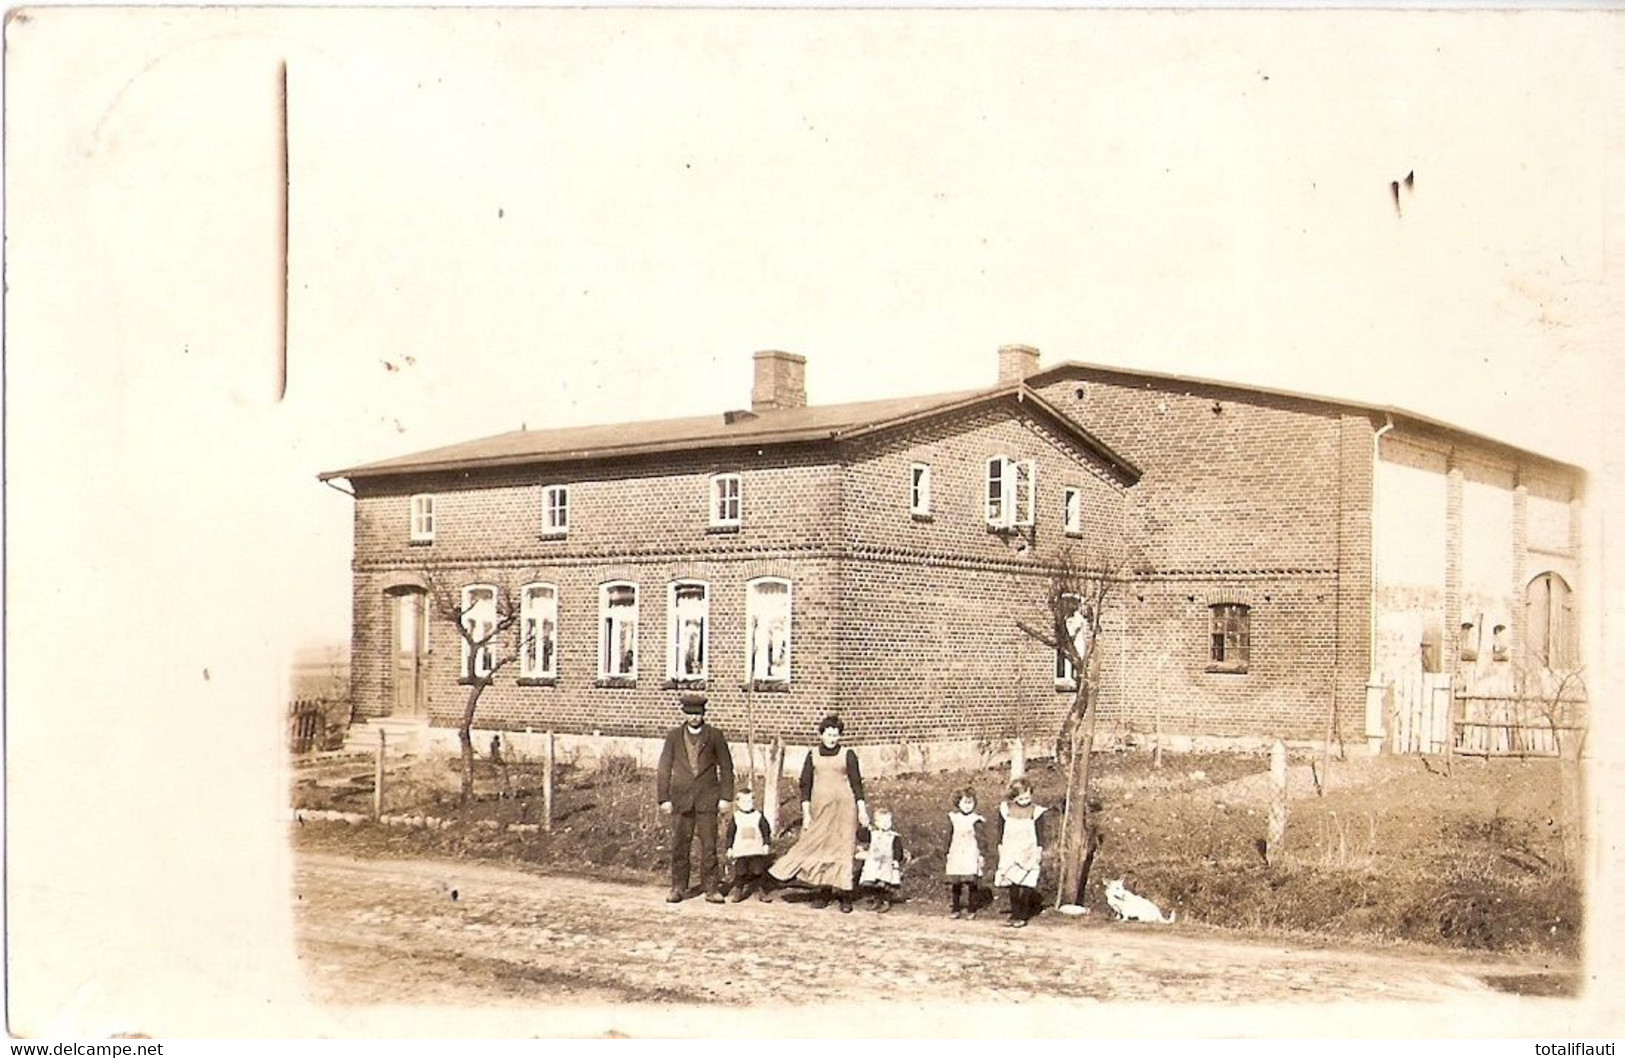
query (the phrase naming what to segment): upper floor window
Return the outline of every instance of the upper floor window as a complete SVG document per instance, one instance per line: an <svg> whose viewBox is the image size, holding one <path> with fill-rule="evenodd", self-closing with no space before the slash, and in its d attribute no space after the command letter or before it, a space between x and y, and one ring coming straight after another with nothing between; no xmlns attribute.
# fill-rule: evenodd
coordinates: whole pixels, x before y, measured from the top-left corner
<svg viewBox="0 0 1625 1058"><path fill-rule="evenodd" d="M1036 489L1036 466L1033 460L1013 460L1003 455L988 460L985 514L988 526L997 528L1033 526Z"/></svg>
<svg viewBox="0 0 1625 1058"><path fill-rule="evenodd" d="M460 622L463 629L462 642L461 674L464 679L489 677L494 670L494 645L498 624L498 590L492 585L470 585L463 588L461 596Z"/></svg>
<svg viewBox="0 0 1625 1058"><path fill-rule="evenodd" d="M681 581L670 584L668 606L668 676L675 680L705 680L708 674L709 588L704 582Z"/></svg>
<svg viewBox="0 0 1625 1058"><path fill-rule="evenodd" d="M558 598L556 585L537 583L526 585L521 591L521 621L520 677L535 679L557 677L557 644Z"/></svg>
<svg viewBox="0 0 1625 1058"><path fill-rule="evenodd" d="M1070 536L1082 536L1082 494L1081 489L1074 487L1066 487L1063 491L1063 531Z"/></svg>
<svg viewBox="0 0 1625 1058"><path fill-rule="evenodd" d="M542 531L543 535L555 536L567 534L569 526L569 506L568 487L563 485L554 485L543 488L543 504Z"/></svg>
<svg viewBox="0 0 1625 1058"><path fill-rule="evenodd" d="M719 474L710 478L710 524L714 527L738 527L741 522L741 480L739 474Z"/></svg>
<svg viewBox="0 0 1625 1058"><path fill-rule="evenodd" d="M747 671L754 681L784 682L790 679L792 615L791 583L781 578L761 578L747 583L746 622Z"/></svg>
<svg viewBox="0 0 1625 1058"><path fill-rule="evenodd" d="M631 678L637 675L638 588L634 583L618 582L602 585L600 591L600 629L599 676L605 678L624 677Z"/></svg>
<svg viewBox="0 0 1625 1058"><path fill-rule="evenodd" d="M1210 670L1245 672L1249 664L1250 646L1250 613L1248 605L1235 603L1221 603L1210 606Z"/></svg>
<svg viewBox="0 0 1625 1058"><path fill-rule="evenodd" d="M913 463L910 468L910 512L916 516L928 516L931 511L931 467L926 463Z"/></svg>
<svg viewBox="0 0 1625 1058"><path fill-rule="evenodd" d="M435 529L435 496L431 494L417 494L410 497L410 542L427 543L434 541Z"/></svg>

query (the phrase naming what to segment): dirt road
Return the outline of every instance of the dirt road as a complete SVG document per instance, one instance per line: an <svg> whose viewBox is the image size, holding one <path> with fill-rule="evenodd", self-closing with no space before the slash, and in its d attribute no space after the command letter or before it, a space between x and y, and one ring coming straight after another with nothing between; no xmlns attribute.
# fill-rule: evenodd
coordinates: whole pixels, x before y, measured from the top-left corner
<svg viewBox="0 0 1625 1058"><path fill-rule="evenodd" d="M997 914L962 922L901 907L884 916L860 908L849 915L793 901L712 905L697 899L669 906L661 888L608 884L455 861L362 859L304 852L298 859L297 901L301 958L309 971L311 991L329 1002L464 1005L511 1002L579 1003L774 1004L853 1000L970 1003L1017 998L1226 1004L1301 1000L1422 1001L1488 997L1485 978L1540 973L1543 967L1510 959L1308 948L1287 943L1243 942L1200 927L1117 924L1045 914L1025 930L1007 929Z"/></svg>

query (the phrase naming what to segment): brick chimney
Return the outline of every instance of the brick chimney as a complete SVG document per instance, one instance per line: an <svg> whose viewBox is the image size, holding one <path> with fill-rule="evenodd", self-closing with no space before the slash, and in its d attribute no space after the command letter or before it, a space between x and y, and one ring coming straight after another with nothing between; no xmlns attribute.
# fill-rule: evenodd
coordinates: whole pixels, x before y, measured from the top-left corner
<svg viewBox="0 0 1625 1058"><path fill-rule="evenodd" d="M1017 344L1008 344L1000 347L998 353L998 383L1002 385L1020 381L1037 372L1039 368L1040 351L1034 347Z"/></svg>
<svg viewBox="0 0 1625 1058"><path fill-rule="evenodd" d="M806 407L805 376L805 358L788 352L769 350L754 353L754 379L751 397L751 411L756 412Z"/></svg>

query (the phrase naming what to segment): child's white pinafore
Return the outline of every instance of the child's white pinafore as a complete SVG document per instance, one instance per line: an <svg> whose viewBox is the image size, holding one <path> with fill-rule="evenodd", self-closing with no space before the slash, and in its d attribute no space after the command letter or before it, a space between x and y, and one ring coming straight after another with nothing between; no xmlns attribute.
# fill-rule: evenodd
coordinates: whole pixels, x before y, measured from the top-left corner
<svg viewBox="0 0 1625 1058"><path fill-rule="evenodd" d="M985 866L984 858L978 845L975 830L977 824L985 821L981 815L975 812L968 814L956 810L947 814L953 830L945 862L945 876L950 880L978 880Z"/></svg>
<svg viewBox="0 0 1625 1058"><path fill-rule="evenodd" d="M732 859L765 855L770 851L768 845L763 841L761 829L762 814L759 810L747 812L736 810L734 814L735 830L733 842L727 852L727 856Z"/></svg>
<svg viewBox="0 0 1625 1058"><path fill-rule="evenodd" d="M999 860L994 881L995 887L1016 886L1037 887L1040 873L1041 849L1037 842L1036 821L1047 811L1046 807L1034 805L1024 807L1006 802L1000 804L1000 813L1004 823L1003 835L999 848Z"/></svg>
<svg viewBox="0 0 1625 1058"><path fill-rule="evenodd" d="M901 885L901 868L894 855L894 848L897 832L874 830L872 834L859 881L860 885L882 884L891 885Z"/></svg>

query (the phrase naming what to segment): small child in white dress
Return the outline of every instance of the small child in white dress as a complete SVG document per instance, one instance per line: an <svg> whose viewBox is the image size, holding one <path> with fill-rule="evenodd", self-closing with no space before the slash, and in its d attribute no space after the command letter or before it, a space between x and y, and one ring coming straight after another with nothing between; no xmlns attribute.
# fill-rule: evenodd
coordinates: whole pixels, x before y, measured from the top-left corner
<svg viewBox="0 0 1625 1058"><path fill-rule="evenodd" d="M974 920L977 914L978 890L985 863L985 818L976 811L977 803L975 792L967 788L957 794L955 808L948 813L947 850L945 858L945 882L951 894L951 918L958 919L963 914ZM962 913L962 897L966 897Z"/></svg>
<svg viewBox="0 0 1625 1058"><path fill-rule="evenodd" d="M863 864L859 879L859 888L871 894L871 909L881 913L889 911L900 890L902 868L906 856L901 837L893 828L892 812L886 808L876 808L873 814L872 825L869 829L867 849L862 852Z"/></svg>
<svg viewBox="0 0 1625 1058"><path fill-rule="evenodd" d="M1010 904L1010 927L1023 927L1040 909L1038 888L1045 841L1044 817L1049 810L1034 803L1030 784L1023 778L1010 783L1008 797L1000 806L999 859L994 881L994 887L1008 887Z"/></svg>
<svg viewBox="0 0 1625 1058"><path fill-rule="evenodd" d="M753 790L743 785L736 794L735 807L726 832L726 857L733 862L733 891L731 899L735 902L743 900L754 887L761 901L768 902L773 899L767 873L771 858L771 827L767 819L755 808Z"/></svg>

